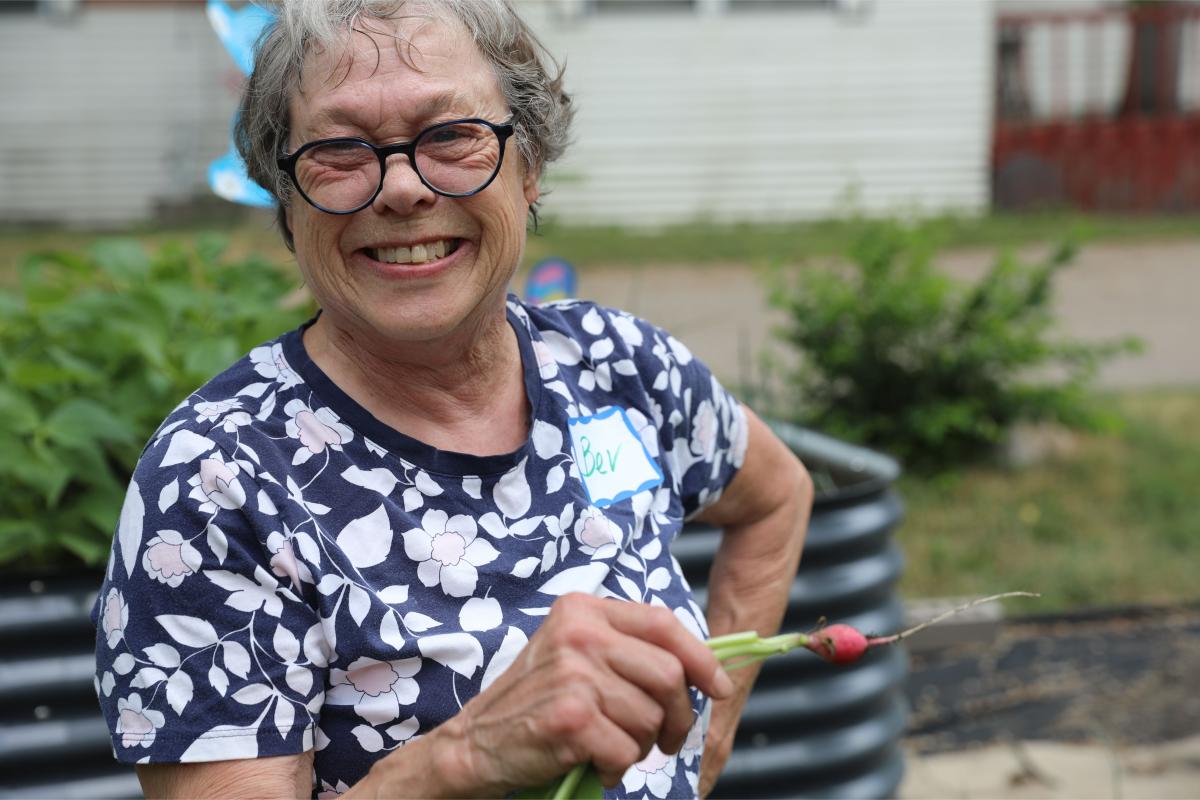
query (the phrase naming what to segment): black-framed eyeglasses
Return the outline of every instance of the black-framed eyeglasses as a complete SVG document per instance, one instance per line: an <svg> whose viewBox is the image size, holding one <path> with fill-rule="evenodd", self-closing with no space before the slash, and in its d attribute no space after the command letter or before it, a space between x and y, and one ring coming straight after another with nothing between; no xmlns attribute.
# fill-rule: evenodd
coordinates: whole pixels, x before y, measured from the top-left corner
<svg viewBox="0 0 1200 800"><path fill-rule="evenodd" d="M443 122L424 129L412 141L379 147L358 137L343 137L319 140L304 144L293 153L277 159L278 167L287 174L303 198L315 208L330 214L352 214L370 205L381 191L389 156L403 154L423 184L437 194L449 197L467 197L483 191L493 180L501 168L506 142L515 132L512 123L497 124L481 119L472 118Z"/></svg>

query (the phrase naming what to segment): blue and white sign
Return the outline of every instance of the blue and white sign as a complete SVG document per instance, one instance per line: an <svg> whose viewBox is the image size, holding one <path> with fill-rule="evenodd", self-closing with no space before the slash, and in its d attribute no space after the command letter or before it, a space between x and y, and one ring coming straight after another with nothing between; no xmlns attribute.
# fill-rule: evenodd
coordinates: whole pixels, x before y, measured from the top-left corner
<svg viewBox="0 0 1200 800"><path fill-rule="evenodd" d="M575 297L577 284L576 272L570 263L560 258L548 258L540 261L532 267L526 281L525 298L527 302L538 304Z"/></svg>

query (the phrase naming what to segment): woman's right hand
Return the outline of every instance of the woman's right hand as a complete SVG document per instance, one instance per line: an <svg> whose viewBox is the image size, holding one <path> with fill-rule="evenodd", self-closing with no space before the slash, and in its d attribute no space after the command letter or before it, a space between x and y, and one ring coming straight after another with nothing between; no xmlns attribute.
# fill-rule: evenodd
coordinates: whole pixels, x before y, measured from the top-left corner
<svg viewBox="0 0 1200 800"><path fill-rule="evenodd" d="M579 763L591 762L608 788L614 787L628 768L645 757L655 743L665 753L677 753L695 719L687 687L694 686L717 700L730 695L734 686L711 651L665 608L570 593L556 600L544 622L508 670L487 689L426 738L439 738L438 750L458 756L441 763L458 775L442 775L456 791L479 796L500 796L512 790L538 785L559 777Z"/></svg>

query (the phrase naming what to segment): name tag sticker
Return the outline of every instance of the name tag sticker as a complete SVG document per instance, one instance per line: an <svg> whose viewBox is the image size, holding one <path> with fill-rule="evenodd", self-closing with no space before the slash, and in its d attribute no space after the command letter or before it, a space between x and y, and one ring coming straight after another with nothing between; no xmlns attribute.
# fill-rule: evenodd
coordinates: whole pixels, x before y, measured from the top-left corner
<svg viewBox="0 0 1200 800"><path fill-rule="evenodd" d="M602 508L616 503L642 491L659 486L663 481L663 474L659 466L646 449L624 410L613 406L592 416L568 419L569 429L577 467L589 499L594 506Z"/></svg>

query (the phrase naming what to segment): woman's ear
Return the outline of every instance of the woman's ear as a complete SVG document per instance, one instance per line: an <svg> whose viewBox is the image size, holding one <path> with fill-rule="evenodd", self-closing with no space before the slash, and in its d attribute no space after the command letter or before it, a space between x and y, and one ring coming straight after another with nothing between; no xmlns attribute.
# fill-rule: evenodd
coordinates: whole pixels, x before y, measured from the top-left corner
<svg viewBox="0 0 1200 800"><path fill-rule="evenodd" d="M540 174L540 170L535 170L526 168L523 180L523 193L528 205L532 206L536 203L540 196L540 188L539 184Z"/></svg>

